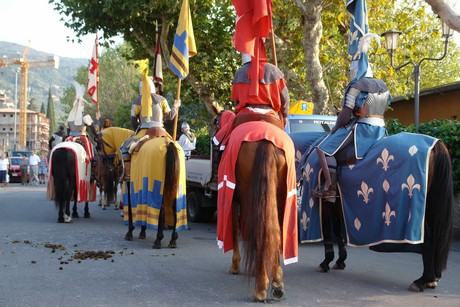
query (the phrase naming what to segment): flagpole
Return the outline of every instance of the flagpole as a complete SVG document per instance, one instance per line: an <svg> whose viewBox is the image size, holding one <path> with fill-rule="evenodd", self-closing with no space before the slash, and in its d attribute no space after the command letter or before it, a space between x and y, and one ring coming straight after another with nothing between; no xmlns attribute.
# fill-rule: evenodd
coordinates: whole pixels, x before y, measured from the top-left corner
<svg viewBox="0 0 460 307"><path fill-rule="evenodd" d="M272 52L273 62L274 65L277 66L277 57L276 53L275 38L273 28L271 31L270 40Z"/></svg>
<svg viewBox="0 0 460 307"><path fill-rule="evenodd" d="M181 107L178 107L176 111L177 111L176 115L174 119L173 136L173 140L176 141L177 131L177 127L179 112L179 108ZM181 78L178 78L178 86L176 94L176 99L179 100L180 100L180 94L181 82Z"/></svg>
<svg viewBox="0 0 460 307"><path fill-rule="evenodd" d="M96 112L100 113L99 112L99 102L100 104L99 97L99 92L97 89L96 96L97 101L96 108ZM96 52L96 56L98 59L98 37L96 32L96 42L95 46ZM98 88L99 78L99 66L98 69L96 71L96 82ZM99 63L99 60L98 61Z"/></svg>

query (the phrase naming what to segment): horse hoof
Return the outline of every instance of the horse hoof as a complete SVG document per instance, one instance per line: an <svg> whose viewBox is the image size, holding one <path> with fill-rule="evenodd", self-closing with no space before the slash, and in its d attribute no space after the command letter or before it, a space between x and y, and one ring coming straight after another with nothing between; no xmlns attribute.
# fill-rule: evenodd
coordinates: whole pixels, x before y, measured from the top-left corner
<svg viewBox="0 0 460 307"><path fill-rule="evenodd" d="M324 263L321 263L317 269L314 271L319 272L327 273L330 269L329 265Z"/></svg>
<svg viewBox="0 0 460 307"><path fill-rule="evenodd" d="M106 210L106 209L105 205L102 209L102 210Z"/></svg>
<svg viewBox="0 0 460 307"><path fill-rule="evenodd" d="M85 213L84 216L84 218L89 218L92 216L88 213Z"/></svg>
<svg viewBox="0 0 460 307"><path fill-rule="evenodd" d="M56 222L60 223L64 223L64 221L65 223L64 218L58 218L58 221Z"/></svg>
<svg viewBox="0 0 460 307"><path fill-rule="evenodd" d="M346 266L346 264L341 262L339 263L340 262L336 262L333 267L333 269L338 270L344 270Z"/></svg>
<svg viewBox="0 0 460 307"><path fill-rule="evenodd" d="M414 282L409 286L408 290L412 292L423 292L424 290L424 286L421 286L417 284Z"/></svg>
<svg viewBox="0 0 460 307"><path fill-rule="evenodd" d="M437 287L439 279L438 280L437 278L429 282L425 283L425 287L429 289L435 289Z"/></svg>
<svg viewBox="0 0 460 307"><path fill-rule="evenodd" d="M140 233L138 237L138 238L144 240L142 239L146 239L146 234L144 233Z"/></svg>
<svg viewBox="0 0 460 307"><path fill-rule="evenodd" d="M168 245L169 248L176 248L177 246L176 242L170 242Z"/></svg>
<svg viewBox="0 0 460 307"><path fill-rule="evenodd" d="M161 242L159 242L155 241L152 247L152 249L161 249Z"/></svg>
<svg viewBox="0 0 460 307"><path fill-rule="evenodd" d="M282 299L284 296L285 292L283 288L279 287L275 287L273 288L272 289L272 294L273 298L277 299L278 300Z"/></svg>
<svg viewBox="0 0 460 307"><path fill-rule="evenodd" d="M131 235L127 235L129 234L125 235L125 237L124 237L126 241L132 241L133 240L133 236Z"/></svg>

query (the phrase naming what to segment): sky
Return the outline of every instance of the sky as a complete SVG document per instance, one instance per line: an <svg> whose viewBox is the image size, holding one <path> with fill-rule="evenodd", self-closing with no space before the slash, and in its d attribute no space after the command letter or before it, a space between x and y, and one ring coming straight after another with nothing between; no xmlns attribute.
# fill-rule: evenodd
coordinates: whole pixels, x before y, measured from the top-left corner
<svg viewBox="0 0 460 307"><path fill-rule="evenodd" d="M67 41L66 37L76 38L72 30L65 27L58 12L53 9L54 6L48 3L48 0L0 0L0 41L12 42L26 46L30 43L30 48L62 57L81 58L91 58L95 36L95 34L89 35L82 38L82 43L72 43ZM454 38L460 45L460 35L456 32ZM460 0L455 0L456 8L459 12Z"/></svg>
<svg viewBox="0 0 460 307"><path fill-rule="evenodd" d="M26 46L30 43L30 48L62 57L81 58L91 59L95 38L95 34L88 35L82 38L82 43L72 43L67 41L66 37L76 38L72 30L64 26L64 22L60 21L61 17L58 12L53 9L54 5L48 3L48 0L0 0L0 41L15 43Z"/></svg>

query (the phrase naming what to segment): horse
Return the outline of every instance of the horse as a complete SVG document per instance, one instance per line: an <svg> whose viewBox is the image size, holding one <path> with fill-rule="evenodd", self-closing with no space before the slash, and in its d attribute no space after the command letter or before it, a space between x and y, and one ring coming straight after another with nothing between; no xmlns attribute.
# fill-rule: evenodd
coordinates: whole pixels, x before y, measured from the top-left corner
<svg viewBox="0 0 460 307"><path fill-rule="evenodd" d="M321 228L325 245L325 259L320 265L320 271L327 272L334 257L331 238L331 227L339 240L339 259L334 268L345 269L346 250L342 256L340 246L347 242L349 246L366 246L375 251L399 252L406 251L422 253L423 271L422 276L411 283L407 290L421 293L424 289L436 287L446 266L452 238L453 192L452 166L448 149L440 140L424 135L408 133L400 133L380 140L371 147L363 160L348 162L338 157L338 196L334 205L321 200L321 209L317 198L311 195L311 190L317 186L321 175L316 155L308 151L305 155L303 167L303 192L301 205L302 217L300 224L304 226L301 235L302 242L318 242L317 229ZM396 229L406 232L401 235L395 233ZM379 170L372 170L372 163L378 166ZM398 181L393 181L392 176L399 177ZM402 206L406 203L409 205L409 210ZM330 210L331 206L336 207L335 211ZM372 239L375 234L380 239ZM426 171L422 166L427 165Z"/></svg>
<svg viewBox="0 0 460 307"><path fill-rule="evenodd" d="M84 213L84 218L90 218L89 205L89 201L95 201L95 187L91 179L91 164L82 145L76 142L62 142L54 147L50 155L50 176L47 187L47 198L55 201L56 208L58 209L58 223L70 223L73 218L79 218L77 207L77 203L81 202L85 202ZM72 215L70 213L70 201L74 200Z"/></svg>
<svg viewBox="0 0 460 307"><path fill-rule="evenodd" d="M260 121L251 121L239 125L232 131L228 144L223 153L219 168L218 215L218 245L226 251L233 250L232 260L228 271L232 274L239 274L241 258L238 239L240 232L244 242L243 267L246 272L255 276L255 286L253 292L254 301L264 302L267 298L267 290L271 280L271 294L274 299L281 299L284 295L283 271L280 263L279 252L282 251L285 264L297 262L297 217L295 185L294 150L292 141L284 131L272 124Z"/></svg>
<svg viewBox="0 0 460 307"><path fill-rule="evenodd" d="M128 129L117 127L108 127L101 131L99 135L102 141L102 145L98 151L97 167L98 171L97 181L100 193L99 204L105 211L106 207L113 203L116 211L119 207L117 202L118 186L122 184L121 176L122 177L123 168L121 154L119 148L123 143L127 139L134 134L134 131Z"/></svg>
<svg viewBox="0 0 460 307"><path fill-rule="evenodd" d="M142 227L138 239L146 239L146 228L157 230L157 235L152 248L157 249L161 248L161 242L164 237L164 230L166 225L172 228L172 233L168 248L177 248L178 230L187 229L185 170L185 156L182 149L178 143L173 141L163 128L164 134L150 138L150 130L142 129L134 136L134 140L130 147L132 151L129 177L125 176L126 186L126 190L123 196L124 222L129 226L124 240L133 241L133 231L137 225ZM128 169L125 164L124 170Z"/></svg>

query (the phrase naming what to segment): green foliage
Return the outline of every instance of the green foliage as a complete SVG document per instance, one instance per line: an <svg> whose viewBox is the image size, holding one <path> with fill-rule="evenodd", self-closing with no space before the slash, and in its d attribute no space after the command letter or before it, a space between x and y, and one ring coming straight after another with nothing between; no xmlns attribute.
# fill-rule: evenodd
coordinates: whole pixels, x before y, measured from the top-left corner
<svg viewBox="0 0 460 307"><path fill-rule="evenodd" d="M208 131L206 128L202 128L198 130L195 133L197 139L196 146L197 155L203 156L209 158L210 156L211 139Z"/></svg>
<svg viewBox="0 0 460 307"><path fill-rule="evenodd" d="M57 129L57 125L55 113L54 103L52 95L51 86L49 89L48 98L47 109L46 113L47 117L50 121L50 130L49 128L50 135L56 131Z"/></svg>
<svg viewBox="0 0 460 307"><path fill-rule="evenodd" d="M436 119L429 122L419 124L418 133L429 135L433 137L438 138L443 141L443 142L449 150L451 158L453 169L454 190L458 192L460 189L460 121L443 119ZM415 128L413 124L408 127L406 127L400 123L397 119L391 119L387 121L387 128L390 134L393 134L405 131L414 133Z"/></svg>

